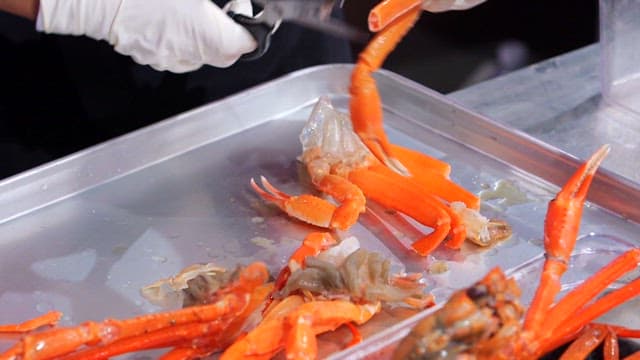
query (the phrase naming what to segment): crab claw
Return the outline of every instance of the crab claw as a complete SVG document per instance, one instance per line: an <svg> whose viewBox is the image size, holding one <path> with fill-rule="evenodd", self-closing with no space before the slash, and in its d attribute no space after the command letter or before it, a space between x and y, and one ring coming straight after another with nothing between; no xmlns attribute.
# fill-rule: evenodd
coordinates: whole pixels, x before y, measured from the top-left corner
<svg viewBox="0 0 640 360"><path fill-rule="evenodd" d="M560 289L560 278L567 269L570 256L574 248L578 233L583 207L590 184L597 169L610 149L609 145L604 145L597 150L588 161L579 168L556 196L549 204L545 221L544 241L545 245L546 258L539 286L527 314L524 325L525 329L534 332L539 330L548 311Z"/></svg>
<svg viewBox="0 0 640 360"><path fill-rule="evenodd" d="M296 196L291 196L279 190L269 183L265 178L261 176L261 181L266 191L260 188L252 178L251 186L262 198L275 204L290 216L310 224L324 228L346 230L356 222L360 213L364 212L366 200L361 190L340 176L328 175L316 184L319 189L335 198L341 205L337 206L330 202L319 197L307 194Z"/></svg>
<svg viewBox="0 0 640 360"><path fill-rule="evenodd" d="M330 228L332 217L336 210L336 206L325 200L312 195L305 194L297 196L292 196L281 191L276 188L263 176L261 176L261 183L264 188L264 190L258 186L253 178L250 181L251 187L264 199L276 205L282 210L289 215L310 224L326 228Z"/></svg>
<svg viewBox="0 0 640 360"><path fill-rule="evenodd" d="M545 250L548 256L568 261L570 255L573 250L578 233L582 211L588 190L595 173L601 163L610 150L610 145L604 145L597 150L586 163L583 164L569 180L562 189L549 204L547 214L545 221Z"/></svg>

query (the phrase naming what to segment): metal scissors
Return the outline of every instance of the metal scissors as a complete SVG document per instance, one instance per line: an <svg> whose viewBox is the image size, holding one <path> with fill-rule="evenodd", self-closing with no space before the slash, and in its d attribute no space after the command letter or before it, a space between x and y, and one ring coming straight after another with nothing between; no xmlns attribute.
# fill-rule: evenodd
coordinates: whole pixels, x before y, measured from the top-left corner
<svg viewBox="0 0 640 360"><path fill-rule="evenodd" d="M253 0L254 3L262 7L262 11L254 17L232 12L228 14L233 20L242 25L251 33L256 40L258 45L256 49L250 53L244 54L240 59L245 61L258 59L265 54L271 44L271 37L276 31L282 22L289 21L313 29L324 32L356 42L365 42L369 38L368 34L337 19L331 17L332 11L336 4L336 0ZM339 5L342 6L342 0Z"/></svg>

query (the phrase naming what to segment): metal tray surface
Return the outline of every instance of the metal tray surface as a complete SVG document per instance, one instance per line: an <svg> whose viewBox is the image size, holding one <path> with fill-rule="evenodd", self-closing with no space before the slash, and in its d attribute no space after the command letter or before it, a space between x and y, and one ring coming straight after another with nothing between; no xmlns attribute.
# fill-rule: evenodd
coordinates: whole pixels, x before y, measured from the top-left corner
<svg viewBox="0 0 640 360"><path fill-rule="evenodd" d="M32 170L0 182L0 270L0 323L17 322L55 308L64 312L63 325L112 317L127 317L157 310L138 294L142 286L171 275L190 264L212 262L227 268L261 259L276 274L307 232L318 229L291 220L255 195L248 185L251 177L264 175L285 192L296 193L312 191L296 158L302 149L297 138L318 97L328 96L337 108L347 111L350 65L327 65L306 69ZM441 302L457 288L468 286L495 265L516 274L526 274L542 254L542 230L546 205L561 185L580 164L581 160L462 108L442 95L385 70L376 74L385 108L385 122L392 141L443 159L452 165L452 179L475 193L490 194L497 184L510 184L516 189L512 196L483 201L483 215L507 220L514 228L513 238L487 250L467 243L458 253L439 248L431 257L421 258L405 248L417 234L392 228L397 215L389 214L373 204L350 231L337 233L338 237L357 235L363 247L389 256L397 270L424 272L430 289ZM639 244L639 186L606 170L606 159L593 184L581 227L580 251L593 255L605 254ZM374 349L370 343L389 345L390 337L380 337L398 326L406 332L414 317L407 319L407 313L387 312L364 326L365 343L337 354L349 333L340 331L321 337L319 355L355 358L368 356ZM445 263L449 271L433 275L427 270L436 262ZM536 278L522 275L521 284L532 289ZM582 280L588 272L577 266L573 278ZM158 352L149 352L152 359Z"/></svg>

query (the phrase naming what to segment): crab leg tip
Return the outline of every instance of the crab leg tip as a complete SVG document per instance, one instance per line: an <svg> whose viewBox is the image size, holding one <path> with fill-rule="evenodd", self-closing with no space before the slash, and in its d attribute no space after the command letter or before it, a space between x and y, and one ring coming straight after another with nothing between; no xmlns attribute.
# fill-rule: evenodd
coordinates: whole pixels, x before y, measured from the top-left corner
<svg viewBox="0 0 640 360"><path fill-rule="evenodd" d="M584 199L591 183L592 178L602 162L609 152L611 147L608 145L603 145L586 161L565 185L557 195L557 197L566 197L572 199Z"/></svg>
<svg viewBox="0 0 640 360"><path fill-rule="evenodd" d="M266 190L261 188L255 181L253 178L249 181L251 182L251 186L256 193L265 200L278 204L282 201L282 197L278 194L273 192L270 188L264 185L264 183L265 179L263 178L262 185L265 186Z"/></svg>
<svg viewBox="0 0 640 360"><path fill-rule="evenodd" d="M589 160L588 173L592 174L593 173L595 172L598 167L610 151L611 147L609 144L604 144L606 145L601 146L592 156Z"/></svg>
<svg viewBox="0 0 640 360"><path fill-rule="evenodd" d="M285 193L278 189L274 186L263 176L262 175L261 180L262 184L267 191L273 195L277 197L285 199L291 197L286 193Z"/></svg>
<svg viewBox="0 0 640 360"><path fill-rule="evenodd" d="M256 182L253 177L252 179L251 177L250 181L250 185L256 192L261 193L265 192Z"/></svg>

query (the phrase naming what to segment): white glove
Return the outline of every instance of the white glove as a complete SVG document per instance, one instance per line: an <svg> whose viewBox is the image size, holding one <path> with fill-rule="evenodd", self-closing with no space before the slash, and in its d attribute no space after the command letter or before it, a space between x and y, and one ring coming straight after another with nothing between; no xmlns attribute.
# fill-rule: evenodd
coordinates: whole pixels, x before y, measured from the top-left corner
<svg viewBox="0 0 640 360"><path fill-rule="evenodd" d="M431 12L442 12L452 10L465 10L475 6L486 1L487 0L424 0L422 4L422 9Z"/></svg>
<svg viewBox="0 0 640 360"><path fill-rule="evenodd" d="M85 35L95 39L108 41L118 53L131 56L138 63L151 66L157 70L167 70L178 73L196 70L205 64L217 67L227 67L235 63L242 54L253 51L257 45L255 40L249 32L226 15L227 10L253 17L250 0L232 0L222 10L210 0L41 0L35 29L49 33L75 35Z"/></svg>

